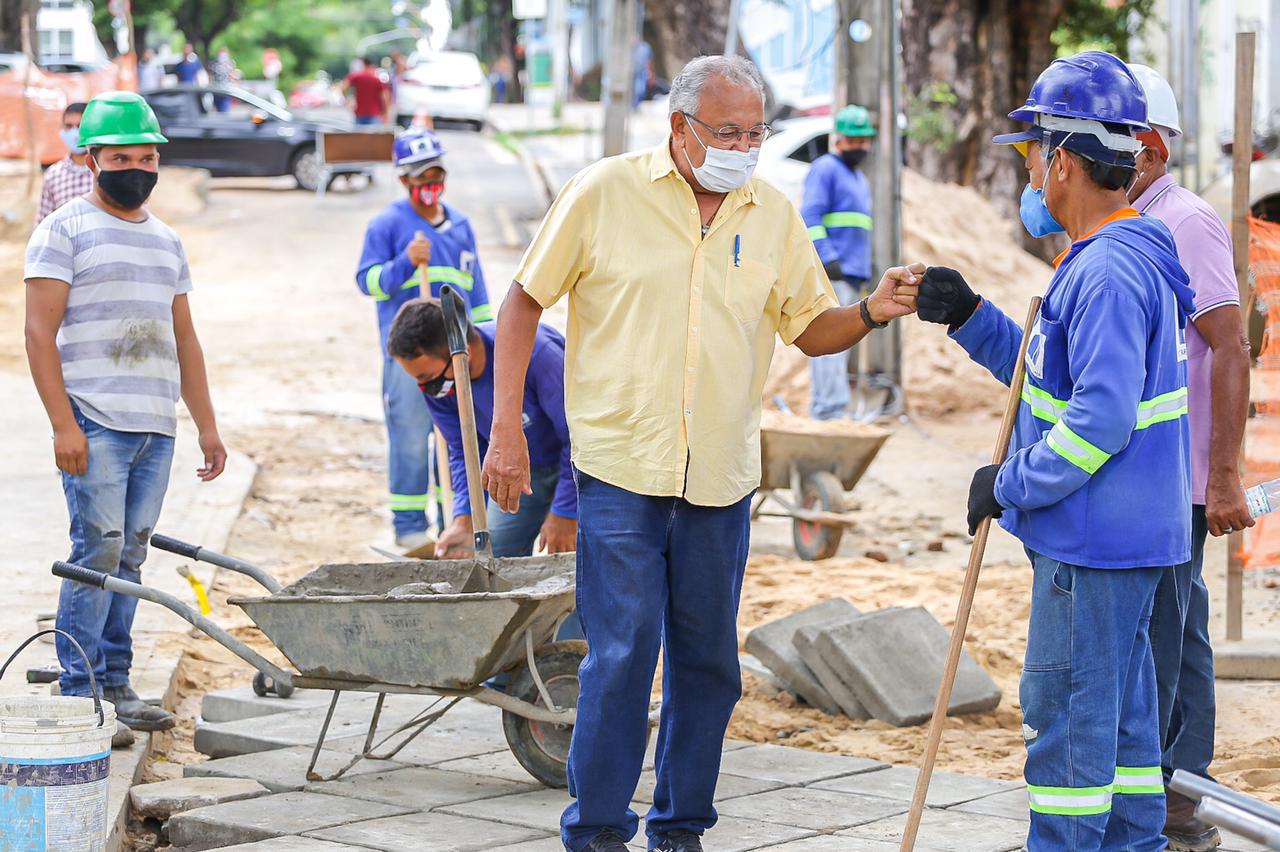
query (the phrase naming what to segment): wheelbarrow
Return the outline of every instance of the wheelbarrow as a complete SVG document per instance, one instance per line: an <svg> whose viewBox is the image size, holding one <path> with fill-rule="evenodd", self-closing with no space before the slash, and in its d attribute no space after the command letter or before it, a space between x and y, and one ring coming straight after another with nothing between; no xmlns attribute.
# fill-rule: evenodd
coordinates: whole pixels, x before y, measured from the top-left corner
<svg viewBox="0 0 1280 852"><path fill-rule="evenodd" d="M844 530L856 523L856 516L846 511L845 495L860 480L891 433L866 424L847 435L819 434L783 425L766 425L761 427L762 482L751 506L751 517L782 517L792 519L794 547L802 560L818 560L833 556L837 552ZM779 490L790 491L785 497Z"/></svg>

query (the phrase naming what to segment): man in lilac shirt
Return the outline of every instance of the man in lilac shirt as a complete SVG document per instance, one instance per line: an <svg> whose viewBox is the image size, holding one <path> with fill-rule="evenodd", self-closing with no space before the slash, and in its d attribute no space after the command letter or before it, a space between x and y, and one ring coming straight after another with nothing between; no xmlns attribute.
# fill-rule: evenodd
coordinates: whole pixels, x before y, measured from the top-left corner
<svg viewBox="0 0 1280 852"><path fill-rule="evenodd" d="M1170 230L1195 293L1195 315L1185 331L1192 461L1192 561L1168 573L1158 589L1151 621L1151 637L1155 659L1168 814L1165 830L1171 851L1206 852L1220 845L1217 829L1194 818L1195 802L1168 789L1167 781L1175 768L1206 777L1213 756L1215 715L1213 659L1208 634L1208 594L1202 575L1203 551L1207 532L1217 536L1253 525L1238 473L1237 461L1245 426L1249 397L1249 343L1243 327L1230 236L1214 210L1194 193L1182 187L1167 172L1169 142L1180 134L1177 107L1170 85L1149 67L1130 65L1146 94L1151 132L1138 135L1145 147L1138 157L1139 176L1128 194L1137 211L1160 219Z"/></svg>

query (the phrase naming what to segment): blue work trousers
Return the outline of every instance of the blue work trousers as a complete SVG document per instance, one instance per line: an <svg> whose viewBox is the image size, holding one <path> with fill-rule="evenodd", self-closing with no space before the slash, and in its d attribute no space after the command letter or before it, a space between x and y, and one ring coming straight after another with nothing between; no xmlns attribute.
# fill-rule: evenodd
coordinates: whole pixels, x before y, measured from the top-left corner
<svg viewBox="0 0 1280 852"><path fill-rule="evenodd" d="M433 422L425 400L415 380L406 373L394 359L385 356L382 381L384 415L388 434L389 454L388 460L390 500L394 532L397 537L428 530L427 509L432 502L429 443Z"/></svg>
<svg viewBox="0 0 1280 852"><path fill-rule="evenodd" d="M1161 740L1163 748L1162 768L1166 782L1176 768L1207 778L1214 751L1215 719L1214 663L1209 633L1209 604L1208 591L1202 575L1204 548L1208 532L1204 505L1194 505L1192 509L1192 560L1164 574L1156 593L1151 628L1158 691Z"/></svg>
<svg viewBox="0 0 1280 852"><path fill-rule="evenodd" d="M543 468L535 468L530 471L531 495L521 495L519 507L515 513L506 512L489 500L487 514L494 557L516 557L532 555L542 528L550 511L560 479L561 467L557 465Z"/></svg>
<svg viewBox="0 0 1280 852"><path fill-rule="evenodd" d="M843 352L812 357L810 361L811 373L811 393L810 416L816 420L826 420L847 417L851 398L849 379L850 354L848 350ZM845 280L831 281L841 305L853 305L859 297L857 288L864 282L856 280L852 283Z"/></svg>
<svg viewBox="0 0 1280 852"><path fill-rule="evenodd" d="M1148 632L1156 587L1171 567L1096 569L1074 566L1031 552L1034 574L1028 642L1020 692L1027 752L1025 770L1030 806L1029 852L1153 852L1167 848L1162 832L1166 814L1161 772L1155 674Z"/></svg>
<svg viewBox="0 0 1280 852"><path fill-rule="evenodd" d="M70 521L70 562L129 581L140 582L140 568L145 558L149 539L159 516L170 473L175 439L161 434L121 432L97 424L75 409L76 418L88 442L88 471L81 476L61 475ZM61 587L55 626L74 637L86 653L99 689L128 685L132 660L131 631L138 599L65 579ZM90 696L89 670L72 644L60 635L54 638L61 669L60 688L63 695Z"/></svg>
<svg viewBox="0 0 1280 852"><path fill-rule="evenodd" d="M599 831L611 829L629 840L638 830L638 815L628 807L640 776L647 741L649 696L660 646L663 654L663 703L656 745L656 787L646 826L651 849L665 833L679 829L701 834L718 820L713 804L725 730L741 691L736 619L749 538L749 496L727 507L700 507L677 497L654 497L633 493L578 472L577 607L590 649L579 672L580 693L568 764L569 793L575 798L562 817L562 839L568 851L580 852Z"/></svg>

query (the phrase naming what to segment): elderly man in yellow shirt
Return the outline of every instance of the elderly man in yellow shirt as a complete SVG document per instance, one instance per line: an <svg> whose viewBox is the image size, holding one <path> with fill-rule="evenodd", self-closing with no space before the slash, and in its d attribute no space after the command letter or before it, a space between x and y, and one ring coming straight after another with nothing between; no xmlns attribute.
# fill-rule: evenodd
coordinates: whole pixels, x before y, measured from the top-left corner
<svg viewBox="0 0 1280 852"><path fill-rule="evenodd" d="M562 839L569 852L622 852L637 830L638 815L629 809L645 757L650 691L660 645L664 652L663 709L657 739L656 786L646 824L650 850L700 852L702 833L717 821L713 801L724 732L741 690L735 622L749 539L749 501L760 480L760 396L777 335L812 356L844 351L883 324L912 311L922 265L889 270L872 296L853 306L840 307L797 211L780 191L752 176L760 145L770 132L763 122L763 83L755 66L741 57L709 56L692 60L671 84L669 138L654 149L602 160L577 174L560 193L528 249L498 318L493 426L483 474L487 490L502 509L513 512L529 489L529 460L520 420L525 376L540 312L569 296L565 391L579 501L577 606L590 649L580 671L580 695L568 766L569 791L576 799L562 817Z"/></svg>

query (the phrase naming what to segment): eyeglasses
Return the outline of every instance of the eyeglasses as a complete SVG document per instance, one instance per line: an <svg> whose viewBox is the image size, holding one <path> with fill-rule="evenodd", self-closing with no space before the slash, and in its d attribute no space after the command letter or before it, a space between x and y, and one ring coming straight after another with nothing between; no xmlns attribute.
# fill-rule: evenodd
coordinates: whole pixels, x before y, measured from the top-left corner
<svg viewBox="0 0 1280 852"><path fill-rule="evenodd" d="M686 119L695 122L710 131L717 140L726 144L735 144L745 135L751 145L759 145L772 134L772 129L769 125L763 123L749 129L745 130L735 125L727 125L717 129L687 112L682 112Z"/></svg>

